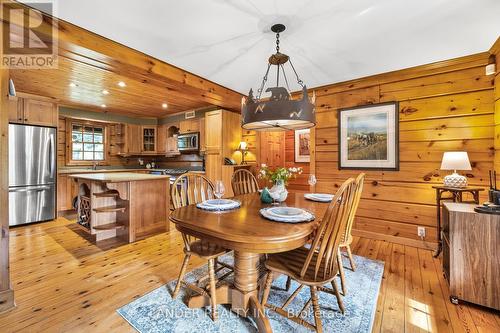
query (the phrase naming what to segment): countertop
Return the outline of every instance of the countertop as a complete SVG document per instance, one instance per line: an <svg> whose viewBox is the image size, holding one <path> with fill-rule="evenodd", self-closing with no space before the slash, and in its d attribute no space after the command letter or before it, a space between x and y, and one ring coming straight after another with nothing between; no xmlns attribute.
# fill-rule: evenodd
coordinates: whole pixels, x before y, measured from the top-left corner
<svg viewBox="0 0 500 333"><path fill-rule="evenodd" d="M58 174L74 174L79 173L77 174L92 173L105 173L128 172L147 171L151 171L155 169L137 168L133 168L127 169L129 168L111 169L99 169L95 170L88 168L65 168L63 169L58 169Z"/></svg>
<svg viewBox="0 0 500 333"><path fill-rule="evenodd" d="M166 179L170 179L170 176L166 175L158 175L146 174L130 172L105 172L103 173L95 173L73 174L69 175L69 177L94 181L98 181L111 183L116 182L123 182L140 181L149 180Z"/></svg>
<svg viewBox="0 0 500 333"><path fill-rule="evenodd" d="M153 169L141 168L130 168L108 169L99 169L95 170L87 168L63 168L58 170L58 174L83 174L106 173L110 173L133 172L137 172L162 171L166 168ZM204 174L206 172L204 171L193 170L189 172L191 172Z"/></svg>

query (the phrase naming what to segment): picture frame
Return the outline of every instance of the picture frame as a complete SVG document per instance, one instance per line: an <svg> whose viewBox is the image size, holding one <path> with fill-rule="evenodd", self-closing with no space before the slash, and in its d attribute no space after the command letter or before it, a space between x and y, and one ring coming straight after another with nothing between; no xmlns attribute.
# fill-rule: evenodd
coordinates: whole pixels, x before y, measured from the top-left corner
<svg viewBox="0 0 500 333"><path fill-rule="evenodd" d="M294 148L295 155L295 163L310 163L310 129L303 129L301 130L295 130L295 145L294 143L295 149Z"/></svg>
<svg viewBox="0 0 500 333"><path fill-rule="evenodd" d="M385 103L374 104L338 109L338 166L339 170L343 169L360 170L376 170L399 171L399 102L387 102Z"/></svg>

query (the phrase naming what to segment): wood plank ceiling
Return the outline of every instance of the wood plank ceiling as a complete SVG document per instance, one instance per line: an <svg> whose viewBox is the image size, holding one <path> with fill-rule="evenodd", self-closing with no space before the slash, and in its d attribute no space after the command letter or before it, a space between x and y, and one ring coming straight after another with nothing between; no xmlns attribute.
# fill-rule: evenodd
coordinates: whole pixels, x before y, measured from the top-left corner
<svg viewBox="0 0 500 333"><path fill-rule="evenodd" d="M161 117L183 111L213 106L239 111L241 98L241 94L142 53L64 21L43 14L42 32L48 37L53 24L57 24L58 62L58 69L48 69L10 70L10 76L14 81L18 91L56 98L59 104L91 110L109 112L138 117ZM120 81L125 82L125 87L117 86ZM162 107L163 102L168 104L167 108ZM107 90L109 94L104 94L102 90ZM71 82L77 86L70 86Z"/></svg>

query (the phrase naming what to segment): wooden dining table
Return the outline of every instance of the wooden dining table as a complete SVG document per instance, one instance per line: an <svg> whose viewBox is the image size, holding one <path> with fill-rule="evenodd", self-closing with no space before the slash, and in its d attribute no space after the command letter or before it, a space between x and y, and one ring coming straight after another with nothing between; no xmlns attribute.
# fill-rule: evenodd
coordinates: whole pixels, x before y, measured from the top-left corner
<svg viewBox="0 0 500 333"><path fill-rule="evenodd" d="M231 310L240 315L245 317L249 316L253 318L260 332L271 332L271 326L258 299L259 280L264 272L261 263L261 258L264 254L288 251L305 245L309 240L328 207L328 203L315 202L305 199L303 192L289 192L287 200L281 206L297 207L309 210L316 216L314 221L294 224L270 221L260 215L260 209L271 205L262 203L258 193L240 195L233 198L241 202L241 207L234 210L218 212L202 210L193 205L184 206L173 211L170 216L170 220L176 225L176 229L183 233L211 242L218 244L228 249L234 250L234 286L222 285L217 288L216 298L218 304L231 304ZM202 295L191 296L188 302L189 308L197 308L207 306L211 303L209 297Z"/></svg>

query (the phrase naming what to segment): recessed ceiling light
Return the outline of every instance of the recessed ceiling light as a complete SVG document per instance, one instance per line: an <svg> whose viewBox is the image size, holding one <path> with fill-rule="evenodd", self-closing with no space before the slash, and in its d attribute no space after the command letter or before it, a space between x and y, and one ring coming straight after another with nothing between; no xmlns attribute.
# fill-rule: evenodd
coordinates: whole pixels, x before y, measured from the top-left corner
<svg viewBox="0 0 500 333"><path fill-rule="evenodd" d="M162 108L166 109L168 106L168 104L167 103L163 103L162 106Z"/></svg>
<svg viewBox="0 0 500 333"><path fill-rule="evenodd" d="M71 87L76 87L77 86L76 83L72 82L70 82L69 85Z"/></svg>
<svg viewBox="0 0 500 333"><path fill-rule="evenodd" d="M106 104L101 104L101 108L106 108Z"/></svg>
<svg viewBox="0 0 500 333"><path fill-rule="evenodd" d="M109 94L109 91L105 89L103 91L102 89L102 94L106 95Z"/></svg>
<svg viewBox="0 0 500 333"><path fill-rule="evenodd" d="M119 84L118 85L121 87L126 87L126 83L122 81L121 81L117 83Z"/></svg>

